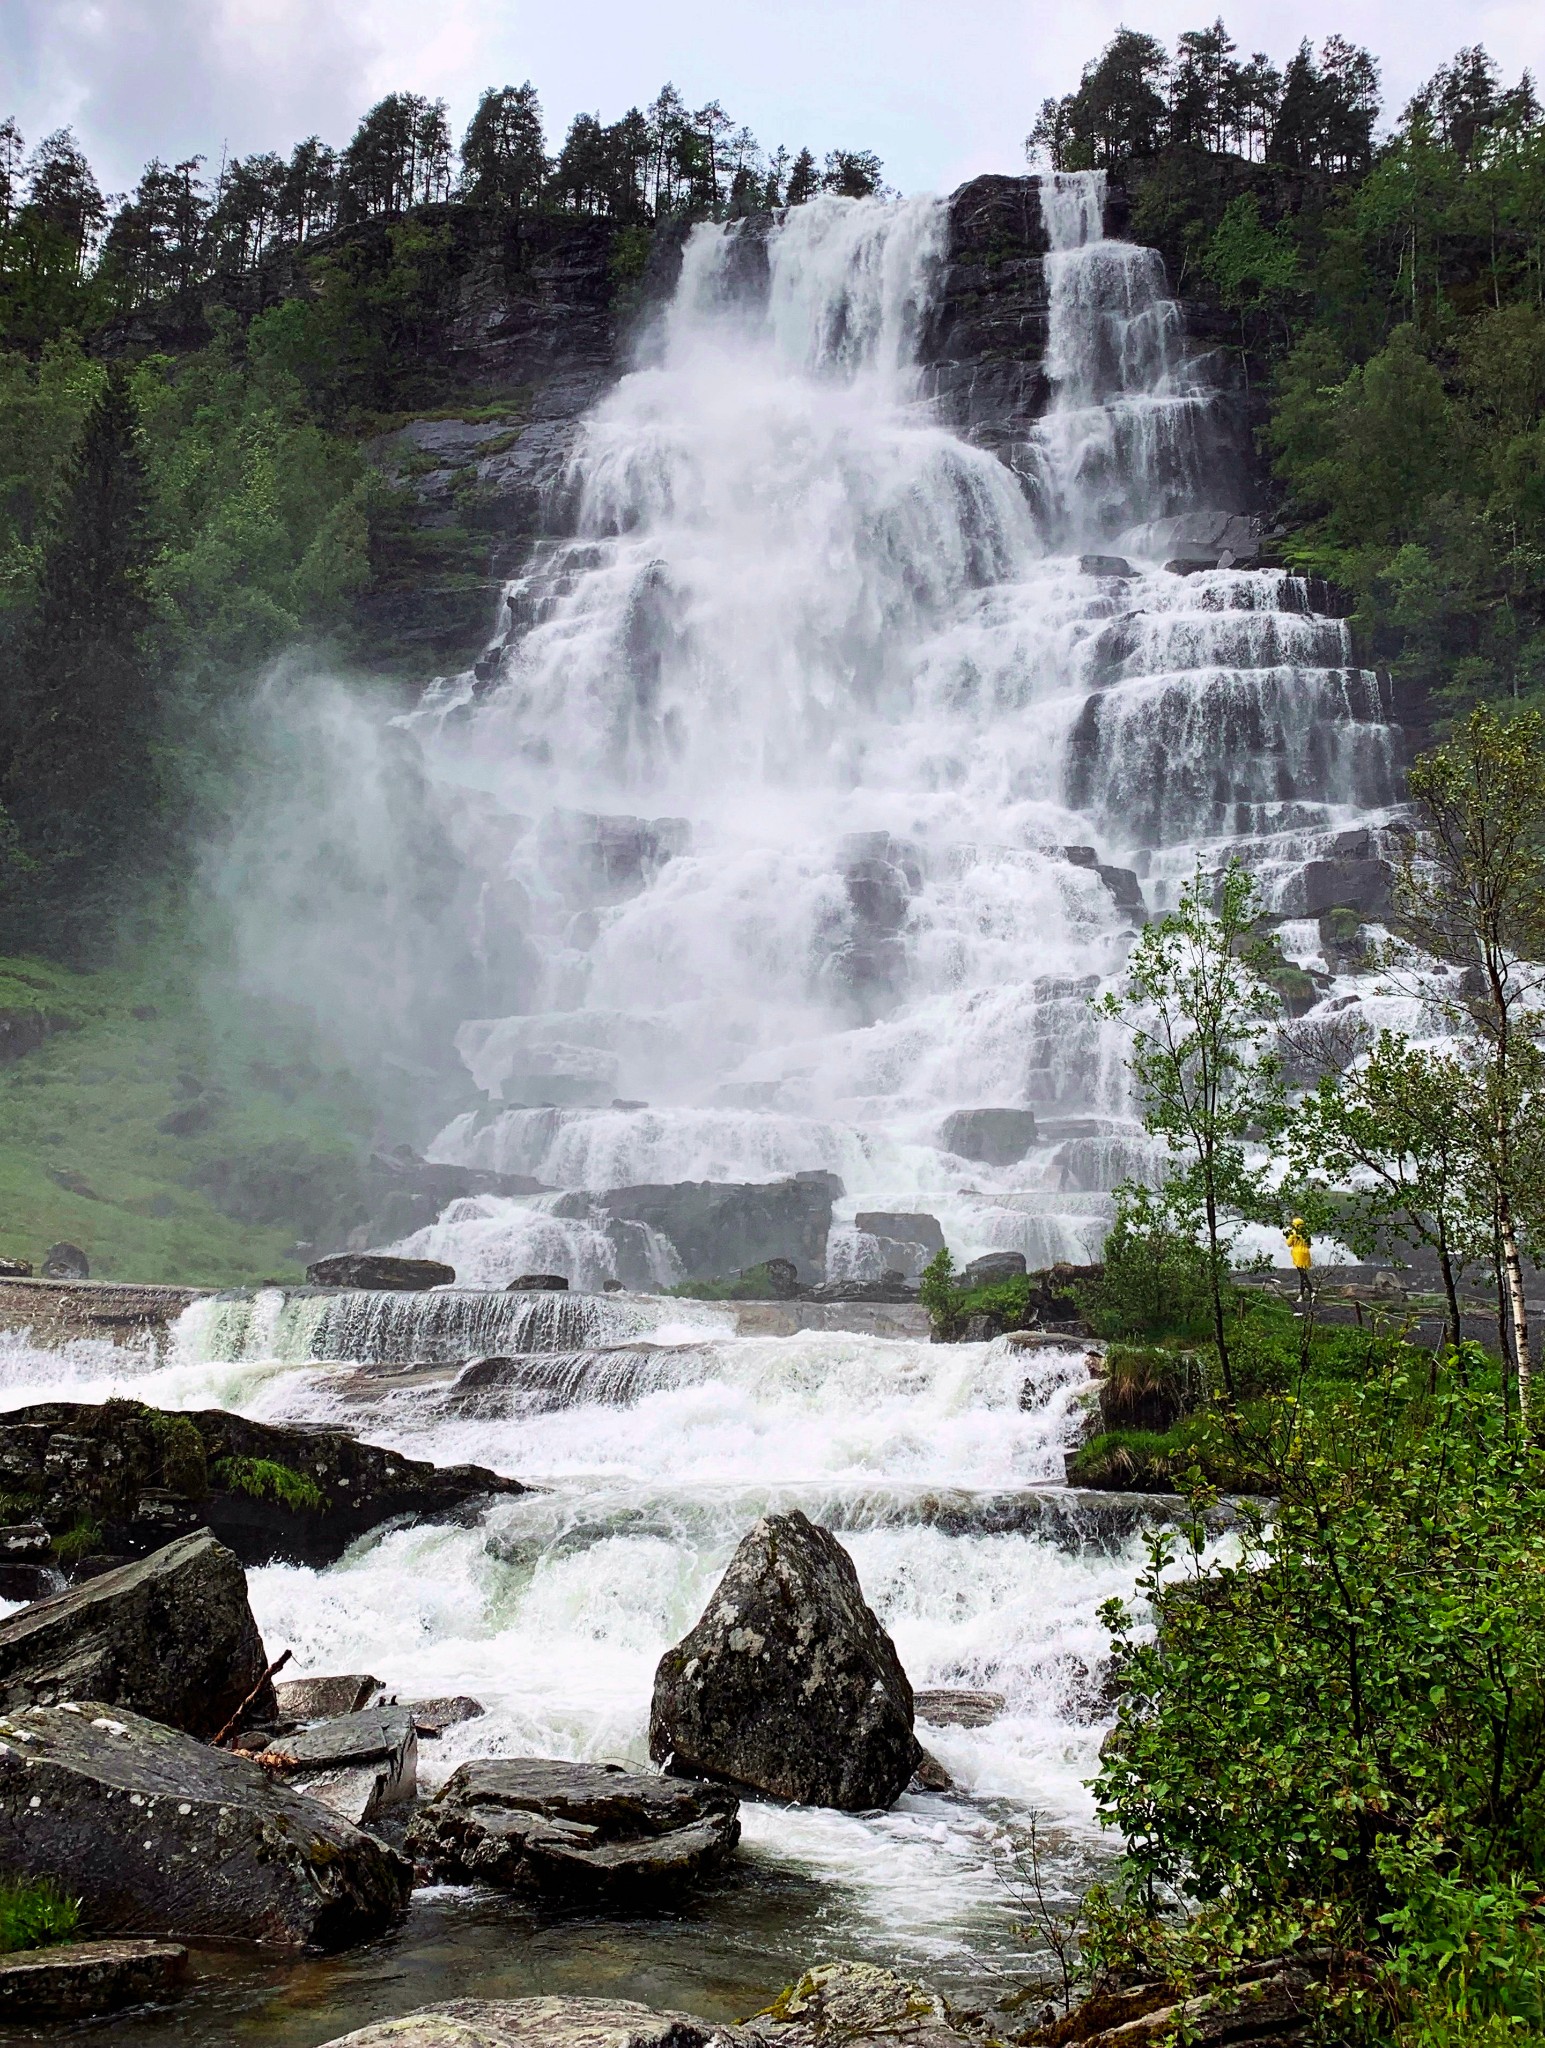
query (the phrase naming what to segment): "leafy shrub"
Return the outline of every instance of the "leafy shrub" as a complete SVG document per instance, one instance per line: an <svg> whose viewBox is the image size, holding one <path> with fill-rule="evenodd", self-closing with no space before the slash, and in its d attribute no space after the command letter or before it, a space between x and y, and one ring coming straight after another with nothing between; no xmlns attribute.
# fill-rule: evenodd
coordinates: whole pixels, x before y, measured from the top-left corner
<svg viewBox="0 0 1545 2048"><path fill-rule="evenodd" d="M277 1461L239 1457L230 1457L217 1461L210 1472L215 1484L226 1491L244 1493L255 1499L272 1498L293 1511L320 1510L327 1506L326 1497L311 1478Z"/></svg>
<svg viewBox="0 0 1545 2048"><path fill-rule="evenodd" d="M1244 1554L1236 1564L1206 1564L1193 1553L1183 1598L1166 1580L1177 1550L1173 1535L1156 1538L1138 1591L1160 1624L1155 1639L1117 1602L1105 1611L1114 1634L1118 1717L1095 1785L1103 1815L1128 1837L1127 1870L1150 1896L1156 1888L1242 1916L1313 1910L1338 1917L1346 1942L1380 1955L1409 2006L1481 2026L1500 2014L1535 2027L1545 2020L1545 1907L1537 1883L1545 1839L1545 1454L1508 1432L1478 1352L1429 1393L1425 1370L1405 1371L1396 1352L1386 1372L1362 1382L1263 1405L1252 1446L1275 1500L1269 1515L1244 1510ZM1428 2042L1471 2037L1428 2030Z"/></svg>
<svg viewBox="0 0 1545 2048"><path fill-rule="evenodd" d="M63 1895L51 1880L44 1878L0 1882L0 1953L10 1953L74 1940L79 1925L80 1901Z"/></svg>
<svg viewBox="0 0 1545 2048"><path fill-rule="evenodd" d="M1105 1241L1101 1277L1082 1285L1078 1294L1085 1317L1096 1334L1111 1338L1206 1335L1210 1326L1208 1267L1206 1250L1166 1219L1146 1189L1123 1189L1118 1196L1116 1219Z"/></svg>

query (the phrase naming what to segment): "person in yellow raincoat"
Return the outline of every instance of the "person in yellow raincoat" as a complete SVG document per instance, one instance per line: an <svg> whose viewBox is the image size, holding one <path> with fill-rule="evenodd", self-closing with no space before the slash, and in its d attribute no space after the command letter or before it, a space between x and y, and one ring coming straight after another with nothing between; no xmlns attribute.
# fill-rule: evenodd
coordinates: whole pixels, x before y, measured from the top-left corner
<svg viewBox="0 0 1545 2048"><path fill-rule="evenodd" d="M1298 1273L1300 1299L1308 1298L1311 1294L1312 1240L1302 1217L1295 1217L1284 1233L1293 1264Z"/></svg>

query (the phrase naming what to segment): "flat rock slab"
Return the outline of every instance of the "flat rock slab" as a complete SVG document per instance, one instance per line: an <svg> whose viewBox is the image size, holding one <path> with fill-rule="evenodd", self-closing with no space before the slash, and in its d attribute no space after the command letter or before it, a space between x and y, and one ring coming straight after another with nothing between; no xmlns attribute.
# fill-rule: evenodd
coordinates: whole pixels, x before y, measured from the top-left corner
<svg viewBox="0 0 1545 2048"><path fill-rule="evenodd" d="M332 1255L307 1267L307 1281L314 1285L358 1290L419 1291L455 1284L455 1268L437 1261L367 1253Z"/></svg>
<svg viewBox="0 0 1545 2048"><path fill-rule="evenodd" d="M275 1683L277 1718L287 1721L313 1721L354 1714L365 1708L382 1690L380 1681L366 1673L307 1677Z"/></svg>
<svg viewBox="0 0 1545 2048"><path fill-rule="evenodd" d="M935 1727L959 1726L973 1728L988 1725L1002 1714L1006 1705L1006 1695L993 1691L958 1689L938 1689L915 1692L914 1707L916 1719Z"/></svg>
<svg viewBox="0 0 1545 2048"><path fill-rule="evenodd" d="M417 1735L413 1717L407 1708L394 1706L365 1709L275 1738L261 1754L259 1762L309 1797L319 1799L355 1824L364 1827L392 1808L412 1801L417 1791Z"/></svg>
<svg viewBox="0 0 1545 2048"><path fill-rule="evenodd" d="M281 1783L251 1761L119 1708L93 1701L31 1707L0 1715L0 1868L25 1876L47 1876L82 1903L82 1921L93 1930L252 1939L291 1947L340 1947L380 1932L400 1916L411 1886L411 1865L394 1850Z"/></svg>
<svg viewBox="0 0 1545 2048"><path fill-rule="evenodd" d="M672 1893L720 1865L739 1840L738 1799L721 1787L598 1766L540 1759L472 1760L455 1771L435 1800L414 1817L406 1845L439 1879L568 1894Z"/></svg>
<svg viewBox="0 0 1545 2048"><path fill-rule="evenodd" d="M167 1999L177 1994L187 1973L188 1951L176 1943L128 1939L65 1944L0 1956L0 2020L31 2018L64 2020L104 2013L132 2005Z"/></svg>
<svg viewBox="0 0 1545 2048"><path fill-rule="evenodd" d="M214 1736L253 1694L252 1718L267 1719L275 1708L262 1641L248 1602L245 1574L237 1558L206 1529L180 1539L150 1555L44 1599L0 1621L0 1709L84 1698L124 1707L200 1736Z"/></svg>
<svg viewBox="0 0 1545 2048"><path fill-rule="evenodd" d="M682 2013L658 2012L633 2002L554 1997L543 1997L504 2002L460 2000L429 2007L340 2036L322 2048L748 2048L756 2039L743 2028L721 2026Z"/></svg>

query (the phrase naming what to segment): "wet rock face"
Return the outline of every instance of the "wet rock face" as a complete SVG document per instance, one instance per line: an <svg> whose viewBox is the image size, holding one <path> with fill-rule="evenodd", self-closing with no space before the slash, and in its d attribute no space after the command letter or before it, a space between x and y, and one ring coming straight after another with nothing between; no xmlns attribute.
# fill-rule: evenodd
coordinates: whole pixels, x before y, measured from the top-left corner
<svg viewBox="0 0 1545 2048"><path fill-rule="evenodd" d="M743 1540L696 1627L661 1659L656 1675L650 1727L650 1755L676 1772L727 1781L781 1799L858 1811L890 1806L911 1778L915 1755L912 1691L890 1639L865 1601L851 1560L832 1534L797 1512L762 1518Z"/></svg>
<svg viewBox="0 0 1545 2048"><path fill-rule="evenodd" d="M970 180L951 196L947 258L919 352L945 419L961 433L998 453L1010 466L1052 398L1044 364L1049 322L1049 297L1044 258L1049 247L1036 178L989 175Z"/></svg>
<svg viewBox="0 0 1545 2048"><path fill-rule="evenodd" d="M380 1932L400 1915L411 1887L411 1866L397 1852L310 1800L274 1782L254 1763L123 1709L88 1699L52 1707L32 1706L0 1716L0 1867L25 1875L49 1877L80 1901L87 1928L248 1939L288 1946L340 1947Z"/></svg>
<svg viewBox="0 0 1545 2048"><path fill-rule="evenodd" d="M176 1995L187 1973L188 1951L178 1944L131 1939L63 1944L0 1956L0 2020L62 2020L86 2017Z"/></svg>
<svg viewBox="0 0 1545 2048"><path fill-rule="evenodd" d="M417 1815L407 1835L409 1849L441 1882L477 1882L556 1895L647 1897L673 1894L721 1864L739 1840L738 1799L721 1787L625 1771L615 1766L594 1766L538 1759L495 1759L470 1762L457 1769L435 1800Z"/></svg>
<svg viewBox="0 0 1545 2048"><path fill-rule="evenodd" d="M396 1515L449 1518L480 1497L526 1491L519 1483L473 1467L438 1467L359 1441L340 1429L264 1423L214 1410L170 1414L130 1400L97 1404L50 1402L13 1411L0 1420L0 1486L27 1499L36 1518L55 1534L88 1520L102 1527L105 1551L118 1556L137 1556L200 1527L209 1527L247 1565L280 1559L318 1566L335 1561L353 1539Z"/></svg>
<svg viewBox="0 0 1545 2048"><path fill-rule="evenodd" d="M237 1558L206 1530L179 1540L143 1560L112 1570L0 1620L0 1706L10 1709L85 1697L128 1709L205 1738L215 1735L254 1691L253 1719L274 1713L273 1688L263 1682L267 1656L248 1602L245 1575Z"/></svg>
<svg viewBox="0 0 1545 2048"><path fill-rule="evenodd" d="M843 1193L840 1179L825 1172L805 1172L781 1181L748 1184L699 1182L620 1188L586 1199L618 1225L643 1225L670 1239L687 1278L724 1278L777 1258L794 1261L802 1276L815 1277L823 1271L834 1200Z"/></svg>
<svg viewBox="0 0 1545 2048"><path fill-rule="evenodd" d="M353 1711L297 1732L273 1738L258 1760L295 1788L360 1826L372 1826L381 1815L414 1799L417 1788L417 1733L412 1711L395 1705Z"/></svg>
<svg viewBox="0 0 1545 2048"><path fill-rule="evenodd" d="M628 2001L544 1997L510 2001L458 2000L426 2008L337 2037L322 2048L757 2048L757 2036L753 2029L721 2026L685 2014L655 2011Z"/></svg>

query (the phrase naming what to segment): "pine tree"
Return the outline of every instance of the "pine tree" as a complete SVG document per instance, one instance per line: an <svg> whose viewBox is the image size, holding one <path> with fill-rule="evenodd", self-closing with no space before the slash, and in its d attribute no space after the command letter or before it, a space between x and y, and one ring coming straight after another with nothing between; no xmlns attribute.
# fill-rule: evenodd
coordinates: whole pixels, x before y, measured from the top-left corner
<svg viewBox="0 0 1545 2048"><path fill-rule="evenodd" d="M155 693L149 648L147 484L134 403L123 367L110 367L64 472L41 562L35 600L16 652L0 791L30 865L24 899L13 889L3 911L8 943L77 956L95 951L103 939L127 874L146 856L156 807L153 756Z"/></svg>
<svg viewBox="0 0 1545 2048"><path fill-rule="evenodd" d="M786 204L792 206L804 203L819 189L820 180L814 157L808 148L802 148L796 157L789 175L786 193Z"/></svg>

